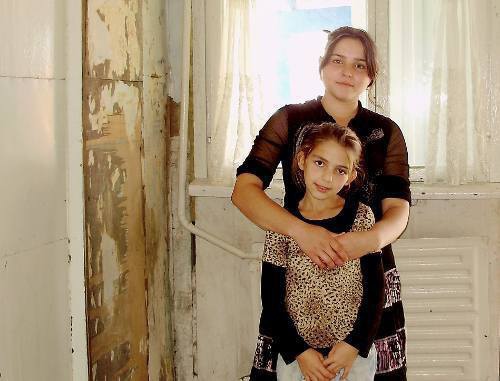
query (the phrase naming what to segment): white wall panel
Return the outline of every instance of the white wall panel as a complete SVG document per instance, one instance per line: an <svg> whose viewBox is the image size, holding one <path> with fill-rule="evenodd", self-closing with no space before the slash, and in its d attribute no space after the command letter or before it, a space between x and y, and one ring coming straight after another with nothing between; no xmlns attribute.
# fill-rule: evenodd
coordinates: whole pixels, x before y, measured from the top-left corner
<svg viewBox="0 0 500 381"><path fill-rule="evenodd" d="M67 240L63 240L10 256L1 256L0 261L0 303L2 310L0 317L0 371L2 380L16 381L27 380L48 381L71 380L71 362L70 319L68 299L68 275Z"/></svg>
<svg viewBox="0 0 500 381"><path fill-rule="evenodd" d="M67 188L68 154L66 93L67 94L65 55L67 3L63 0L2 0L0 6L0 111L2 115L0 149L0 251L0 378L11 381L26 380L72 380L72 358L69 280L69 256L67 222ZM77 192L72 199L83 196ZM75 301L84 295L74 295ZM75 125L81 131L82 125Z"/></svg>
<svg viewBox="0 0 500 381"><path fill-rule="evenodd" d="M66 1L62 0L1 0L0 5L0 52L0 76L30 77L39 78L64 78L66 69L65 60L65 23Z"/></svg>
<svg viewBox="0 0 500 381"><path fill-rule="evenodd" d="M0 208L2 215L0 222L0 303L2 310L0 317L0 374L7 380L71 380L71 315L69 311L68 256L66 193L66 114L64 81L13 77L0 79L0 113L3 117L0 145L0 176L2 183L0 190Z"/></svg>
<svg viewBox="0 0 500 381"><path fill-rule="evenodd" d="M2 255L36 247L58 240L66 236L66 127L64 123L66 112L64 94L64 81L6 78L0 78L0 113L2 117L0 147L0 176L2 183L0 190L0 209L4 218L0 219L0 248Z"/></svg>
<svg viewBox="0 0 500 381"><path fill-rule="evenodd" d="M249 374L255 348L255 341L258 330L258 322L260 311L260 300L259 295L260 283L259 276L260 262L243 260L231 255L202 239L196 238L196 324L195 371L199 381L225 380L234 381ZM253 242L263 242L264 232L250 224L225 198L201 198L197 204L197 226L208 231L249 252Z"/></svg>

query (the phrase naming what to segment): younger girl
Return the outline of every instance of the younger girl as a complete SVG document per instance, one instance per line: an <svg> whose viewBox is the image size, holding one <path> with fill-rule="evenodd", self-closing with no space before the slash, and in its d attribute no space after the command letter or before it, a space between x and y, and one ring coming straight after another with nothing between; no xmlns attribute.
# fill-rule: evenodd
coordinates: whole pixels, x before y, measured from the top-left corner
<svg viewBox="0 0 500 381"><path fill-rule="evenodd" d="M292 238L267 230L263 257L261 283L262 310L257 347L250 379L254 381L278 380L283 381L309 380L328 381L335 379L355 381L373 381L377 364L373 343L379 324L383 306L384 278L380 252L369 254L332 269L320 269L301 250ZM299 129L292 168L295 184L304 191L304 196L292 213L305 222L321 226L335 233L354 231L365 231L371 228L375 221L371 209L357 200L349 190L351 184L356 177L361 153L361 143L353 131L333 123L326 122L319 124L310 124Z"/></svg>

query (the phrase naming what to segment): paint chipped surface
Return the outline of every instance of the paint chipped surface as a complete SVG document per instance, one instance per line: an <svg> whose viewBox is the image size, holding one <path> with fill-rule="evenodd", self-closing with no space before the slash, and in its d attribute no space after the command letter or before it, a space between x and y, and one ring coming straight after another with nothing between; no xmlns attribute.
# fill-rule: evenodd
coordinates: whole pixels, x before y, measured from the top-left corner
<svg viewBox="0 0 500 381"><path fill-rule="evenodd" d="M107 280L103 284L102 297L103 295L103 304L108 305L112 305L114 302L114 297L118 292L118 282L120 275L120 262L119 264L116 248L116 242L104 231L101 236L102 269L103 279ZM110 314L114 313L114 309L110 309Z"/></svg>
<svg viewBox="0 0 500 381"><path fill-rule="evenodd" d="M90 105L89 124L91 130L97 132L98 136L106 133L105 130L110 124L109 118L118 113L124 117L126 133L125 138L133 140L137 140L136 128L137 122L137 117L141 116L139 108L141 99L140 94L140 89L135 84L131 84L119 81L109 81L103 86L98 93L90 93L88 101Z"/></svg>
<svg viewBox="0 0 500 381"><path fill-rule="evenodd" d="M88 296L88 313L92 378L97 380L114 379L147 379L147 346L144 341L148 334L145 285L145 244L141 158L142 102L142 89L140 84L95 80L90 82L85 99L87 99L84 137L86 162L85 171Z"/></svg>
<svg viewBox="0 0 500 381"><path fill-rule="evenodd" d="M127 1L117 0L88 0L88 57L91 77L139 81L142 76L142 46L140 33L142 29L142 0L131 0Z"/></svg>
<svg viewBox="0 0 500 381"><path fill-rule="evenodd" d="M87 247L88 300L91 367L92 379L142 380L173 379L173 350L169 301L167 229L168 225L168 169L167 160L169 129L165 127L167 77L164 20L166 3L160 0L87 0L87 15L86 58L84 74L85 167ZM129 357L119 356L117 348L126 342L130 345Z"/></svg>
<svg viewBox="0 0 500 381"><path fill-rule="evenodd" d="M150 378L156 380L173 379L174 375L173 364L173 337L171 315L170 316L172 302L170 299L172 292L169 281L169 265L168 228L169 224L168 185L168 177L167 154L170 150L169 141L169 132L165 125L167 109L166 102L166 78L146 78L144 82L144 125L149 127L143 130L144 150L143 163L143 175L145 199L146 260L148 307L149 341L149 364Z"/></svg>
<svg viewBox="0 0 500 381"><path fill-rule="evenodd" d="M138 379L142 380L142 378L135 378L134 376L137 372L137 368L131 367L127 367L127 363L131 360L132 350L130 342L126 341L121 343L108 352L101 356L93 365L91 379L96 381L101 380L127 380Z"/></svg>

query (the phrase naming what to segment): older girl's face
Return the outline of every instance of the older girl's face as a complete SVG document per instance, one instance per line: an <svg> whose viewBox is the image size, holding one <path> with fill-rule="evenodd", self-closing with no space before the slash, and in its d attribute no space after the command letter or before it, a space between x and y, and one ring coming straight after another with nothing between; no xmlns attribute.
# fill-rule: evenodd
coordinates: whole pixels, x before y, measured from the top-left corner
<svg viewBox="0 0 500 381"><path fill-rule="evenodd" d="M357 102L362 92L366 90L371 81L367 69L367 64L363 44L357 39L347 37L342 39L336 44L328 61L321 71L321 78L325 87L325 97L331 97L342 102Z"/></svg>

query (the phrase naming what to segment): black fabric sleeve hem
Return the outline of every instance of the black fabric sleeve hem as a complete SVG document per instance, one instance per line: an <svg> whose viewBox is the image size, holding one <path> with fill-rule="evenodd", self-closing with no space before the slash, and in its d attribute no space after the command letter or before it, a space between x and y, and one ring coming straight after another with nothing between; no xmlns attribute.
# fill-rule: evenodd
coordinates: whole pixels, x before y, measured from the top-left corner
<svg viewBox="0 0 500 381"><path fill-rule="evenodd" d="M377 182L379 186L381 199L388 198L400 198L406 200L411 204L411 197L410 184L409 180L399 176L389 175L382 175L377 178Z"/></svg>
<svg viewBox="0 0 500 381"><path fill-rule="evenodd" d="M254 175L261 179L263 183L263 189L266 189L270 184L274 175L275 171L269 169L258 160L249 156L237 169L236 176L238 176L243 173L249 173Z"/></svg>
<svg viewBox="0 0 500 381"><path fill-rule="evenodd" d="M287 365L291 363L296 360L296 357L308 349L311 348L306 342L302 340L303 341L297 341L296 340L295 345L291 346L285 350L281 350L280 353L284 361Z"/></svg>
<svg viewBox="0 0 500 381"><path fill-rule="evenodd" d="M375 338L381 320L384 298L384 274L382 264L381 253L375 253L373 254L368 254L360 258L360 262L363 279L363 297L359 308L357 317L352 330L343 341L358 349L360 356L366 358Z"/></svg>
<svg viewBox="0 0 500 381"><path fill-rule="evenodd" d="M250 376L249 380L252 381L277 381L277 376L276 372L271 372L267 370L259 369L252 367Z"/></svg>
<svg viewBox="0 0 500 381"><path fill-rule="evenodd" d="M286 268L278 266L264 261L262 264L261 288L262 311L259 331L263 334L268 335L277 339L279 353L282 355L284 361L288 364L294 361L298 355L310 347L299 334L292 319L288 313L286 306Z"/></svg>

